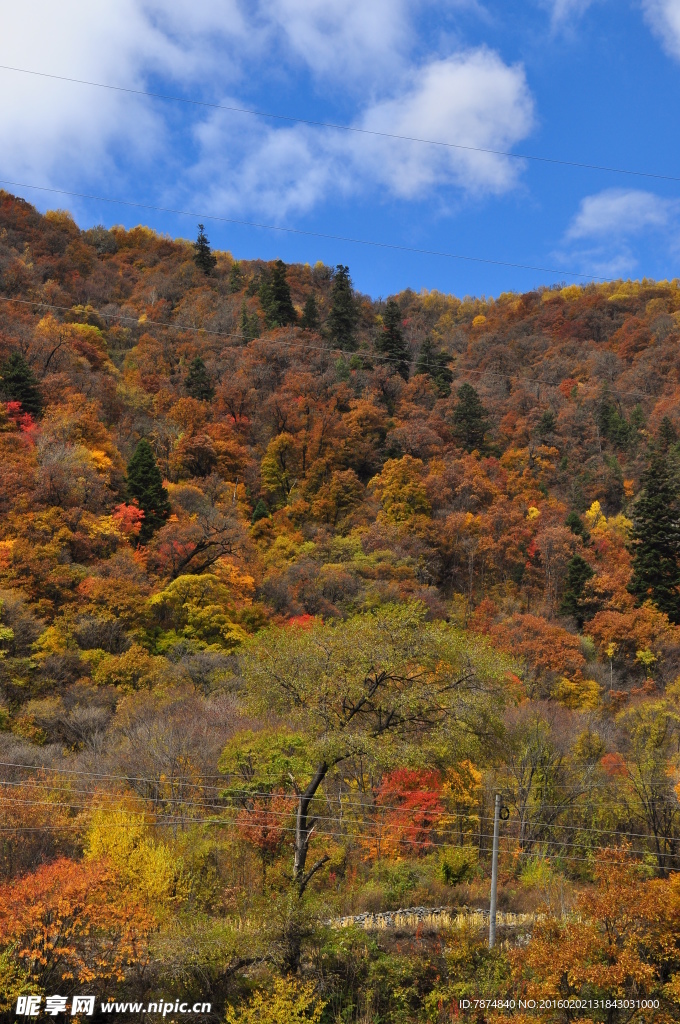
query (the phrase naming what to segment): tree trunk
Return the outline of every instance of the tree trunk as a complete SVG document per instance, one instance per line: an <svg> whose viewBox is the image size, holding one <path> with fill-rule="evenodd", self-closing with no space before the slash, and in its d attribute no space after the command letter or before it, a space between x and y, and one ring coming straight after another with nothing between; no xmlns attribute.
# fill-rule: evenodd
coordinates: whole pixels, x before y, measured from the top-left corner
<svg viewBox="0 0 680 1024"><path fill-rule="evenodd" d="M293 878L301 897L313 875L330 859L326 855L314 865L309 871L305 871L309 845L317 820L309 817L309 807L330 766L324 762L318 765L313 777L304 791L298 793L298 802L295 828Z"/></svg>

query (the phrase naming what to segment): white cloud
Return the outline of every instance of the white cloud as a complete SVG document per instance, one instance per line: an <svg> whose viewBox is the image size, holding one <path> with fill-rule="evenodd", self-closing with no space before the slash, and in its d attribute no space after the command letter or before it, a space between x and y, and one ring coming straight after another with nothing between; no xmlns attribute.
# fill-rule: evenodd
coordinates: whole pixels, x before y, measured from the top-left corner
<svg viewBox="0 0 680 1024"><path fill-rule="evenodd" d="M582 15L597 0L548 0L548 4L552 9L552 21L554 26L559 26L565 23L573 21Z"/></svg>
<svg viewBox="0 0 680 1024"><path fill-rule="evenodd" d="M669 225L677 209L677 203L662 198L652 193L640 190L609 189L583 199L578 212L567 230L566 238L570 240L614 237L621 238L638 234L649 229L663 229Z"/></svg>
<svg viewBox="0 0 680 1024"><path fill-rule="evenodd" d="M148 76L157 74L187 83L206 73L216 62L215 34L219 29L235 38L243 37L244 25L234 1L220 4L220 21L214 17L215 5L205 0L177 0L162 4L148 0L128 0L92 5L79 0L64 0L58 5L42 0L27 4L6 5L0 39L0 63L58 75L144 89ZM139 159L158 151L166 139L162 111L146 99L0 70L0 166L3 176L22 176L43 182L64 169L81 180L84 174L97 177L112 167L112 147L122 144ZM235 63L223 59L220 73L235 73Z"/></svg>
<svg viewBox="0 0 680 1024"><path fill-rule="evenodd" d="M240 135L240 149L234 150L234 123L214 116L197 131L202 157L193 171L196 188L204 183L206 194L225 211L248 205L275 217L309 210L331 192L344 196L377 189L407 201L422 198L442 187L456 187L475 194L504 192L515 185L522 164L503 156L368 135L300 127L277 129L250 126L250 131ZM533 123L533 103L522 68L506 66L496 53L482 49L431 62L412 72L396 96L369 106L354 124L361 129L416 138L449 141L465 146L506 151L529 132Z"/></svg>
<svg viewBox="0 0 680 1024"><path fill-rule="evenodd" d="M669 54L680 60L680 0L642 0L643 7L647 20Z"/></svg>
<svg viewBox="0 0 680 1024"><path fill-rule="evenodd" d="M357 128L455 142L472 147L507 150L527 135L533 124L533 103L522 66L509 66L491 50L462 51L441 59L418 60L417 15L427 7L448 13L457 8L475 8L476 0L118 0L114 3L86 4L83 0L6 5L0 42L0 63L134 88L183 88L192 93L209 83L214 95L240 106L239 87L252 75L290 84L301 71L354 107ZM238 208L280 216L310 209L332 194L356 194L378 188L402 199L420 198L435 189L455 187L474 193L500 193L514 187L522 165L503 157L300 126L286 127L249 118L165 105L148 99L0 70L0 177L77 188L95 184L118 196L126 191L126 182L151 181L164 198L212 201L219 213ZM173 133L177 117L190 121L199 156L189 154Z"/></svg>
<svg viewBox="0 0 680 1024"><path fill-rule="evenodd" d="M640 254L652 246L653 250L672 253L680 209L680 202L663 198L653 193L641 190L608 189L583 199L564 236L562 249L552 255L562 264L596 277L613 279L636 273L640 263Z"/></svg>
<svg viewBox="0 0 680 1024"><path fill-rule="evenodd" d="M343 76L346 84L352 86L367 79L382 79L393 74L412 45L411 16L424 0L409 3L405 0L259 0L259 19L272 26L299 60L307 65L315 75L325 79Z"/></svg>
<svg viewBox="0 0 680 1024"><path fill-rule="evenodd" d="M534 118L533 103L522 67L506 65L495 52L483 48L429 63L412 75L407 87L399 96L375 104L364 113L359 122L361 128L415 138L438 140L472 148L458 149L361 136L353 140L354 159L395 194L405 198L413 198L436 186L456 184L472 192L502 192L513 186L520 166L517 161L487 153L472 152L474 148L508 151L532 129Z"/></svg>

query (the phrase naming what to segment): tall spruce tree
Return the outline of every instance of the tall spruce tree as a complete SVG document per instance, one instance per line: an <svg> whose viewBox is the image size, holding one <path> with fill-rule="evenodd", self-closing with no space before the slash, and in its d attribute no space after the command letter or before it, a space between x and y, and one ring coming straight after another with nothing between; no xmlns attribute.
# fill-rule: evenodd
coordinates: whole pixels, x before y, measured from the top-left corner
<svg viewBox="0 0 680 1024"><path fill-rule="evenodd" d="M673 623L680 624L680 510L678 506L678 485L668 465L665 453L656 449L652 454L649 465L642 478L642 492L633 509L633 529L631 535L631 544L633 576L627 589L641 602L650 599L657 608L666 613Z"/></svg>
<svg viewBox="0 0 680 1024"><path fill-rule="evenodd" d="M205 274L209 275L216 265L217 260L212 251L207 237L205 233L203 224L198 225L199 230L196 242L194 244L194 260L199 269Z"/></svg>
<svg viewBox="0 0 680 1024"><path fill-rule="evenodd" d="M291 325L297 323L297 313L293 304L289 285L286 278L287 268L285 263L277 258L268 280L263 280L260 290L260 300L265 316L266 326L270 328Z"/></svg>
<svg viewBox="0 0 680 1024"><path fill-rule="evenodd" d="M144 514L139 539L141 543L146 543L157 529L161 527L170 514L170 507L167 491L162 482L162 478L151 447L146 439L140 439L127 468L127 492L130 499L136 502Z"/></svg>
<svg viewBox="0 0 680 1024"><path fill-rule="evenodd" d="M243 274L240 262L238 261L234 261L231 266L229 276L229 287L231 292L234 293L240 291L243 286Z"/></svg>
<svg viewBox="0 0 680 1024"><path fill-rule="evenodd" d="M448 365L449 357L444 351L436 349L430 337L427 336L421 346L415 368L415 375L427 375L434 383L440 396L445 397L450 396L453 374Z"/></svg>
<svg viewBox="0 0 680 1024"><path fill-rule="evenodd" d="M255 312L251 315L248 314L247 306L245 300L242 304L240 320L239 321L239 332L242 339L246 344L260 336L260 322L258 314Z"/></svg>
<svg viewBox="0 0 680 1024"><path fill-rule="evenodd" d="M320 326L320 320L317 302L314 292L310 292L306 299L300 324L303 329L313 331L318 331Z"/></svg>
<svg viewBox="0 0 680 1024"><path fill-rule="evenodd" d="M20 402L23 411L37 418L41 416L43 408L43 398L37 380L31 368L24 357L19 352L13 352L0 368L0 391L7 400Z"/></svg>
<svg viewBox="0 0 680 1024"><path fill-rule="evenodd" d="M666 414L661 421L658 432L658 445L663 452L667 452L671 446L677 444L678 440L678 433L670 419Z"/></svg>
<svg viewBox="0 0 680 1024"><path fill-rule="evenodd" d="M393 299L388 299L383 316L383 329L376 342L376 349L382 356L382 360L392 372L400 374L404 380L408 380L410 367L410 353L401 328L402 316L398 303Z"/></svg>
<svg viewBox="0 0 680 1024"><path fill-rule="evenodd" d="M196 356L192 361L185 382L185 387L188 393L194 398L200 401L206 401L210 402L214 397L215 391L212 380L206 368L204 361L200 356Z"/></svg>
<svg viewBox="0 0 680 1024"><path fill-rule="evenodd" d="M342 349L354 350L357 345L356 333L359 317L356 301L354 297L348 266L337 265L333 278L331 294L331 306L325 327L329 338L334 345Z"/></svg>
<svg viewBox="0 0 680 1024"><path fill-rule="evenodd" d="M583 627L587 605L583 598L586 583L594 576L594 571L588 563L582 556L575 554L567 564L567 573L565 590L559 609L561 614L571 616L575 619L579 629Z"/></svg>
<svg viewBox="0 0 680 1024"><path fill-rule="evenodd" d="M463 446L469 451L477 450L481 452L485 447L485 437L489 424L486 411L475 388L465 382L457 391L457 402L453 412L454 431L457 438Z"/></svg>

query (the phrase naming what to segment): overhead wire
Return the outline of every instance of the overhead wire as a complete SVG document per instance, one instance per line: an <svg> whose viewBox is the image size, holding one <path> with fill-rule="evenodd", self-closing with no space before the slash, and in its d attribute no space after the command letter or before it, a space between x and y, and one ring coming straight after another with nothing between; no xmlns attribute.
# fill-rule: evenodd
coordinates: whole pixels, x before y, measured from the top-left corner
<svg viewBox="0 0 680 1024"><path fill-rule="evenodd" d="M370 820L359 823L354 821L344 832L334 832L328 834L382 841L384 831L387 836L406 832L415 827L412 823L395 821L384 822ZM177 812L160 817L149 823L150 827L163 821L178 825L186 822L203 824L244 825L248 828L265 832L270 831L271 825L255 821L247 822L245 818L239 823L236 819L244 809L232 806L219 808L223 814L231 812L231 817L218 819L213 817L190 818ZM86 805L55 801L31 801L0 796L0 804L36 807L62 808L93 813L102 812L119 813L122 808L110 808L98 806L96 802ZM591 850L603 852L611 847L581 842L570 842L560 841L558 845L562 848ZM295 831L295 828L284 828L280 823L280 819L287 820L291 817L291 812L266 809L267 817L275 819L275 827L281 831ZM312 817L315 822L337 822L339 816L314 813ZM521 843L539 845L552 842L544 838L524 837ZM429 846L430 840L408 840L402 836L399 841L411 843L418 846ZM631 849L630 854L643 856L650 851ZM418 808L394 808L406 813L416 813ZM503 841L510 842L519 838L504 834ZM628 834L618 833L616 838L625 840L629 838ZM380 811L387 809L379 806L371 809ZM75 823L67 823L64 827L75 827ZM671 837L659 837L672 842ZM651 840L654 836L643 836ZM7 826L10 830L15 826ZM313 831L317 833L316 826Z"/></svg>
<svg viewBox="0 0 680 1024"><path fill-rule="evenodd" d="M680 182L680 176L591 163L526 153L519 153L440 140L411 136L350 125L271 112L253 108L214 102L153 91L115 85L1 64L0 69L30 76L80 85L126 94L211 109L298 124L329 129L367 136L482 154L498 156L520 161L527 161L572 168L676 182Z"/></svg>
<svg viewBox="0 0 680 1024"><path fill-rule="evenodd" d="M313 828L309 833L315 837L335 838L370 843L389 842L390 832L401 832L413 826L406 824L402 826L390 825L386 835L351 829L343 831ZM233 818L202 817L198 818L175 815L162 817L147 823L151 827L177 827L192 824L230 829L239 828L239 823ZM400 836L397 842L426 849L433 848L475 850L488 853L490 849L481 847L479 843L459 844L431 839L421 840ZM24 826L0 825L0 834L16 833L57 832L80 831L83 827L73 822L43 826ZM579 857L572 854L552 853L542 850L540 855L554 860L608 863L608 858ZM511 849L510 844L517 840L515 836L502 835L499 842L507 844L504 852L517 856L535 856L531 851ZM592 846L584 843L560 845L600 852L612 852L616 847ZM105 828L138 828L140 822L108 821ZM271 830L266 823L248 822L248 829L258 831ZM625 851L633 856L645 857L652 851L632 849ZM277 831L295 834L297 828L276 824ZM525 839L524 843L545 844L547 840ZM481 833L479 840L491 839L491 834Z"/></svg>
<svg viewBox="0 0 680 1024"><path fill-rule="evenodd" d="M126 794L110 791L73 789L66 784L49 785L33 780L10 781L0 780L0 788L33 789L39 792L46 790L69 795L74 794L91 797L95 802L103 797L110 800L119 799ZM336 794L320 793L314 798L330 804L338 803L342 809L349 808L364 811L405 811L404 805L370 802L378 796L377 792L366 793L367 800L347 799L350 794L341 792ZM602 834L628 838L650 838L650 833L637 833L614 827L608 829L596 828L583 825L569 825L558 822L546 822L528 818L531 827ZM230 805L213 801L200 801L188 798L180 792L169 792L165 794L144 795L135 793L139 798L154 803L218 809L224 809ZM299 798L297 794L265 790L254 790L232 786L229 799L269 799L273 797L279 800L297 802ZM412 797L440 795L434 790L390 790L390 797ZM571 804L557 805L548 805L540 803L541 811L555 806L561 810L578 810L578 805ZM477 814L474 810L470 810L470 817L479 822L495 820L493 816ZM154 780L153 785L157 787L174 785L171 780ZM223 786L229 787L229 774L220 777ZM669 799L668 803L680 810L677 800ZM338 815L322 815L315 813L318 818L336 818ZM0 797L11 802L21 803L20 799ZM268 813L284 814L288 812L277 812L266 809ZM206 786L201 788L218 788Z"/></svg>
<svg viewBox="0 0 680 1024"><path fill-rule="evenodd" d="M146 210L191 218L200 221L209 221L316 238L390 250L431 256L458 261L470 262L547 274L561 278L566 277L602 283L612 283L613 279L581 273L468 255L404 245L396 243L338 235L329 233L257 222L130 201L4 179L0 179L0 184L21 188Z"/></svg>
<svg viewBox="0 0 680 1024"><path fill-rule="evenodd" d="M273 345L290 350L296 347L325 354L338 353L347 357L370 355L366 350L358 349L349 350L334 346L315 345L299 338L284 341L262 337L249 339L241 332L223 332L205 328L140 318L145 315L131 316L92 309L87 311L89 315L133 324L140 327L152 326L163 329L229 339L238 339L246 342L245 348L249 345L256 345L260 342L269 346ZM555 388L559 388L564 382L487 370L456 366L451 371L461 375L468 374L479 377L484 377ZM74 307L54 304L39 300L33 300L9 296L0 296L0 302L14 303L73 313ZM654 396L640 389L633 391L623 391L607 386L608 393L620 397L649 398ZM380 354L374 357L379 364L399 361L398 357L392 357L387 354ZM441 367L436 361L426 364L436 369ZM235 347L232 351L241 351Z"/></svg>
<svg viewBox="0 0 680 1024"><path fill-rule="evenodd" d="M111 773L89 772L81 770L68 768L61 768L17 762L0 761L0 767L16 768L28 771L47 772L70 776L85 776L95 778L101 778L127 782L144 782L154 785L169 785L187 779L199 778L215 780L227 785L230 778L235 778L239 781L243 781L242 776L227 772L215 775L209 774L202 774L187 776L178 776L162 779L143 776L130 776ZM573 803L552 804L541 801L541 807L550 809L559 808L569 809L573 807ZM608 788L611 783L605 781L591 783L591 789ZM192 782L186 782L188 788L205 788L204 783ZM577 795L588 796L590 790L578 788ZM412 794L414 790L392 790L403 795ZM267 781L277 782L278 776L268 776ZM250 795L270 796L271 792L263 792ZM665 786L666 782L660 779L659 786ZM677 800L672 800L673 804L680 806ZM563 787L567 792L570 787Z"/></svg>
<svg viewBox="0 0 680 1024"><path fill-rule="evenodd" d="M120 806L102 808L98 801L104 796L108 799L120 799L120 794L69 790L65 787L50 787L35 783L34 788L38 791L48 789L68 795L72 793L93 797L88 804L77 804L54 800L27 800L12 795L0 796L0 801L8 805L60 807L86 811L109 810L121 810ZM570 826L557 823L542 822L529 819L529 825L533 828L547 828L556 831L574 831L614 836L617 840L639 838L650 840L655 838L653 834L624 831L619 828L599 829L586 826ZM407 807L403 805L368 803L344 800L341 793L336 799L319 793L318 799L327 803L337 800L343 810L348 807L378 813L394 811L403 813L418 812L418 806ZM163 797L148 797L149 801L185 807L200 807L238 814L244 809L237 806L184 799L173 794ZM241 795L245 798L270 797L297 802L299 798L296 794L261 792L255 793L244 790ZM264 807L265 813L274 818L288 818L293 810L280 810ZM585 842L573 843L560 840L559 845L563 847L583 847L602 850L608 847L594 846ZM338 821L338 814L323 814L319 811L314 811L313 816L316 821ZM432 796L434 791L418 791L406 790L400 792L405 796ZM478 815L472 812L470 816L477 822L494 822L492 816ZM529 843L545 843L547 839L526 837L523 841ZM390 828L407 829L412 826L407 822L402 825L392 822ZM378 821L363 822L371 827L384 827ZM0 785L20 786L27 783L0 783ZM672 841L674 837L663 835L663 840ZM183 816L174 813L174 817L186 820ZM521 819L517 818L510 821L519 824Z"/></svg>

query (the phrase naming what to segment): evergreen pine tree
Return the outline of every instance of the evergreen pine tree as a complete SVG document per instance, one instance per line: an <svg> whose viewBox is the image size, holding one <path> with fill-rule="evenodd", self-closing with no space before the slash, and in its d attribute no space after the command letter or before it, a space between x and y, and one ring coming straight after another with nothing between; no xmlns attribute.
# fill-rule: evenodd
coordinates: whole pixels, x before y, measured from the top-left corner
<svg viewBox="0 0 680 1024"><path fill-rule="evenodd" d="M127 492L130 499L135 501L144 513L139 539L141 543L146 543L157 529L161 527L170 514L170 507L167 491L162 482L162 478L151 447L146 439L141 439L138 444L127 468Z"/></svg>
<svg viewBox="0 0 680 1024"><path fill-rule="evenodd" d="M393 299L388 299L383 316L383 330L376 343L376 349L381 353L386 364L392 371L400 374L404 380L408 380L410 365L410 354L408 346L403 336L401 325L402 315L397 302Z"/></svg>
<svg viewBox="0 0 680 1024"><path fill-rule="evenodd" d="M457 402L453 412L454 431L458 439L468 451L478 450L483 452L485 445L485 436L489 426L486 411L475 388L465 382L457 391Z"/></svg>
<svg viewBox="0 0 680 1024"><path fill-rule="evenodd" d="M634 505L631 541L633 576L627 589L642 602L649 599L676 624L680 624L680 513L678 507L678 486L670 470L663 452L654 450L649 465L642 478L643 492Z"/></svg>
<svg viewBox="0 0 680 1024"><path fill-rule="evenodd" d="M233 293L240 291L243 286L243 275L240 263L239 261L234 261L231 266L229 276L229 283L230 291Z"/></svg>
<svg viewBox="0 0 680 1024"><path fill-rule="evenodd" d="M7 400L20 402L23 411L37 418L42 414L43 402L37 379L24 357L19 352L13 352L0 368L0 389Z"/></svg>
<svg viewBox="0 0 680 1024"><path fill-rule="evenodd" d="M678 442L678 434L672 422L668 416L664 416L659 427L658 436L659 447L663 452L667 452L670 447Z"/></svg>
<svg viewBox="0 0 680 1024"><path fill-rule="evenodd" d="M314 293L310 292L306 299L300 324L303 329L313 331L318 331L320 324L320 320L316 298Z"/></svg>
<svg viewBox="0 0 680 1024"><path fill-rule="evenodd" d="M268 518L270 514L266 504L262 498L260 498L257 503L252 514L251 523L253 525L263 518Z"/></svg>
<svg viewBox="0 0 680 1024"><path fill-rule="evenodd" d="M196 356L191 362L189 372L185 380L185 387L189 394L194 398L200 401L212 401L215 392L211 377L208 373L204 362L200 356Z"/></svg>
<svg viewBox="0 0 680 1024"><path fill-rule="evenodd" d="M574 509L566 516L565 524L571 531L575 535L582 537L586 543L589 539L589 534L579 514Z"/></svg>
<svg viewBox="0 0 680 1024"><path fill-rule="evenodd" d="M556 429L557 423L554 411L550 408L543 412L538 425L538 434L543 437L547 434L553 433Z"/></svg>
<svg viewBox="0 0 680 1024"><path fill-rule="evenodd" d="M266 326L270 328L295 324L297 320L297 313L292 302L290 288L286 279L286 265L279 258L275 263L268 280L263 280L260 289L260 300L265 316Z"/></svg>
<svg viewBox="0 0 680 1024"><path fill-rule="evenodd" d="M198 224L199 231L196 242L194 244L194 260L199 269L205 274L209 275L215 266L217 262L216 258L212 252L208 239L205 233L203 224Z"/></svg>
<svg viewBox="0 0 680 1024"><path fill-rule="evenodd" d="M583 596L585 585L594 575L594 571L585 559L576 553L567 564L567 574L565 591L559 609L561 614L572 616L576 621L579 629L582 628L585 616L586 606Z"/></svg>
<svg viewBox="0 0 680 1024"><path fill-rule="evenodd" d="M356 302L353 293L349 271L347 266L338 265L334 274L331 295L331 309L325 326L330 340L336 347L352 350L356 348L356 332L359 316Z"/></svg>
<svg viewBox="0 0 680 1024"><path fill-rule="evenodd" d="M256 312L249 316L245 299L242 306L239 324L239 332L244 343L246 344L260 336L260 321Z"/></svg>
<svg viewBox="0 0 680 1024"><path fill-rule="evenodd" d="M428 335L422 343L416 364L415 375L428 375L434 383L441 397L446 397L450 394L453 374L448 365L450 359L445 352L436 349Z"/></svg>

